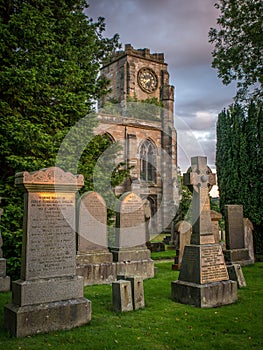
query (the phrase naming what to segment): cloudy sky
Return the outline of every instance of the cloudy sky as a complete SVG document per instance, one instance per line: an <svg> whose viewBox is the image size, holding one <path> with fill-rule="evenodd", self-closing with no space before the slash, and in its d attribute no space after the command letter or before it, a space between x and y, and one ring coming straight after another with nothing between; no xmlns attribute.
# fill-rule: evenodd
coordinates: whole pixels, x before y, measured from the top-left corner
<svg viewBox="0 0 263 350"><path fill-rule="evenodd" d="M175 86L175 124L178 134L178 164L183 172L187 170L192 156L203 155L208 156L208 165L215 170L215 159L216 133L215 129L217 116L223 109L232 103L232 99L235 94L235 85L225 87L217 77L217 71L211 67L212 58L211 54L212 48L208 41L208 32L210 28L216 26L216 19L220 13L213 7L215 0L89 0L90 7L86 13L95 20L100 16L105 18L106 27L105 36L110 37L116 33L120 34L120 41L123 45L129 43L135 48L148 48L153 52L164 52L170 75L170 83Z"/></svg>

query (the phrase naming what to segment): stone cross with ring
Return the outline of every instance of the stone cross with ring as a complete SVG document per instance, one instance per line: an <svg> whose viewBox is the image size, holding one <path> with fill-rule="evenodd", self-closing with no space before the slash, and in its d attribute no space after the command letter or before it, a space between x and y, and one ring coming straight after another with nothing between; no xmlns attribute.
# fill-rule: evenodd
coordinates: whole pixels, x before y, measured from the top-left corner
<svg viewBox="0 0 263 350"><path fill-rule="evenodd" d="M191 244L204 244L215 243L214 237L212 231L212 224L210 214L210 204L209 193L212 188L212 186L216 184L216 176L212 173L211 169L207 165L207 157L201 156L191 157L191 166L184 175L184 184L187 185L193 194L192 207L192 231Z"/></svg>

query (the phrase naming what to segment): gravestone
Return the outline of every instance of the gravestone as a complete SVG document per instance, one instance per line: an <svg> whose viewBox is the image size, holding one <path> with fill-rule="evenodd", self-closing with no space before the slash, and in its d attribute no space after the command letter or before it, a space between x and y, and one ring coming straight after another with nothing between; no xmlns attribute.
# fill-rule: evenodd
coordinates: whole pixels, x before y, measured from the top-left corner
<svg viewBox="0 0 263 350"><path fill-rule="evenodd" d="M30 173L26 172L17 173L15 183L24 189L25 193L24 222L22 248L21 279L12 283L12 304L5 306L5 327L13 335L17 337L63 329L68 329L88 323L91 319L91 302L83 297L83 278L76 275L76 222L75 218L76 204L76 193L84 184L83 176L67 173L57 167L53 167Z"/></svg>
<svg viewBox="0 0 263 350"><path fill-rule="evenodd" d="M210 214L210 209L209 192L215 183L215 176L207 165L207 157L191 157L191 165L184 177L184 183L189 186L193 193L192 205L193 215L192 233L190 245L185 246L179 279L171 284L172 299L184 304L188 304L203 308L214 307L234 303L237 299L237 283L230 280L228 274L221 245L215 242L214 236L212 230L212 224Z"/></svg>
<svg viewBox="0 0 263 350"><path fill-rule="evenodd" d="M111 250L114 262L116 262L117 276L122 274L127 275L140 276L146 278L154 277L154 264L150 257L150 251L146 246L146 238L145 217L143 201L138 195L132 192L126 192L120 198L116 210L116 236L115 245Z"/></svg>
<svg viewBox="0 0 263 350"><path fill-rule="evenodd" d="M210 211L210 212L212 224L212 231L215 239L215 243L220 243L221 238L220 240L219 224L219 220L222 219L222 214L213 210Z"/></svg>
<svg viewBox="0 0 263 350"><path fill-rule="evenodd" d="M176 256L174 260L174 264L172 265L172 269L175 270L180 270L184 251L185 246L190 244L191 236L192 232L192 228L191 224L186 221L179 221L175 226L175 230L177 233L176 237L177 237L175 244L176 246Z"/></svg>
<svg viewBox="0 0 263 350"><path fill-rule="evenodd" d="M245 248L247 248L249 253L249 257L252 263L254 264L255 262L254 247L253 240L253 232L254 228L252 223L248 218L244 218L243 220L244 224L244 234Z"/></svg>
<svg viewBox="0 0 263 350"><path fill-rule="evenodd" d="M131 282L132 293L133 305L134 310L137 310L145 307L144 292L144 288L143 279L140 277L133 276L129 276L124 279Z"/></svg>
<svg viewBox="0 0 263 350"><path fill-rule="evenodd" d="M229 276L230 279L237 282L238 288L241 288L246 287L246 283L242 270L241 266L238 264L230 264L232 265L227 265L227 268Z"/></svg>
<svg viewBox="0 0 263 350"><path fill-rule="evenodd" d="M175 223L173 219L170 225L171 227L171 232L168 243L167 250L175 250L179 247L176 246L178 236L178 232L176 232L175 228L176 224ZM164 242L165 238L163 241Z"/></svg>
<svg viewBox="0 0 263 350"><path fill-rule="evenodd" d="M115 272L112 255L108 249L107 217L107 208L104 200L97 192L91 191L82 195L78 203L78 243L77 266L77 274L84 277L84 285L110 283L115 280Z"/></svg>
<svg viewBox="0 0 263 350"><path fill-rule="evenodd" d="M225 259L228 264L240 264L241 266L253 264L253 261L250 259L248 250L245 246L244 232L243 211L243 205L225 205L225 212L226 248L224 252Z"/></svg>
<svg viewBox="0 0 263 350"><path fill-rule="evenodd" d="M112 283L112 294L113 310L118 313L121 312L126 312L131 311L133 310L132 291L131 286L131 282L127 280L119 280L117 281Z"/></svg>
<svg viewBox="0 0 263 350"><path fill-rule="evenodd" d="M6 276L6 259L3 258L3 253L2 248L3 242L1 234L1 230L0 232L0 292L6 292L10 290L10 277L8 276ZM1 222L1 217L3 212L2 208L0 208L0 220ZM0 198L0 202L1 204L1 200Z"/></svg>

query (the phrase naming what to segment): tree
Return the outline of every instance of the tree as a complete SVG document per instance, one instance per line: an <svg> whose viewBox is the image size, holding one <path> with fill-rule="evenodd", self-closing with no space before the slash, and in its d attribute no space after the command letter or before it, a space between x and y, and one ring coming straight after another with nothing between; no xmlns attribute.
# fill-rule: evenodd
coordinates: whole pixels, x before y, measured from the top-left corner
<svg viewBox="0 0 263 350"><path fill-rule="evenodd" d="M218 70L218 75L226 86L233 81L237 81L238 92L237 99L245 99L248 92L254 97L261 100L263 96L262 90L263 78L263 63L262 59L263 55L263 4L262 0L218 0L214 5L221 13L217 20L218 27L210 29L209 34L210 42L215 44L214 48L212 52L213 58L212 66Z"/></svg>
<svg viewBox="0 0 263 350"><path fill-rule="evenodd" d="M256 252L261 254L263 250L262 243L263 221L263 195L261 175L263 172L263 142L262 138L263 132L263 110L261 101L256 103L251 101L247 109L239 104L235 104L220 113L218 117L217 128L217 139L216 162L220 200L220 209L223 214L225 204L239 204L243 205L244 211L244 216L249 218L253 223L255 231L255 236L254 236Z"/></svg>
<svg viewBox="0 0 263 350"><path fill-rule="evenodd" d="M224 204L235 204L241 202L241 180L243 177L243 170L242 166L244 157L244 163L247 163L246 150L243 149L243 134L244 114L241 106L234 104L227 111L225 110L220 113L218 117L217 130L217 144L216 161L218 180L220 195L220 208L223 213L224 209ZM244 150L241 155L240 149Z"/></svg>
<svg viewBox="0 0 263 350"><path fill-rule="evenodd" d="M0 195L3 199L1 205L4 210L1 222L2 233L4 240L4 253L8 261L9 274L13 277L18 277L18 270L21 239L22 215L22 201L21 192L14 187L14 177L16 172L25 170L31 171L50 166L55 165L57 152L64 137L75 123L88 114L92 109L93 101L104 95L107 91L107 80L98 77L101 62L109 56L118 45L118 35L110 39L102 37L105 26L104 19L100 17L96 23L84 14L87 9L86 0L22 0L0 0L0 29L1 33L0 50L0 137L1 141L0 148L1 157L0 164L1 171L0 186ZM90 136L97 121L91 114L87 123ZM104 147L95 142L90 148L90 152L95 154ZM87 165L89 160L84 157L80 160ZM74 144L78 145L79 140L76 139Z"/></svg>

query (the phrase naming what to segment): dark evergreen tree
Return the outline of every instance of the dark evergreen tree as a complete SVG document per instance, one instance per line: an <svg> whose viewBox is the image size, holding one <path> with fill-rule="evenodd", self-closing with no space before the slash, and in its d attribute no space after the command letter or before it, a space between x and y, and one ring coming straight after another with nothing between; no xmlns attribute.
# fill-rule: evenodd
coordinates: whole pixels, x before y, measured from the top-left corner
<svg viewBox="0 0 263 350"><path fill-rule="evenodd" d="M263 167L262 162L263 158L262 129L263 114L262 113L262 103L251 102L248 109L237 104L232 105L229 109L221 112L218 117L217 130L217 144L216 161L218 181L220 197L220 204L221 212L224 213L224 206L227 204L239 204L243 205L244 211L244 216L249 218L252 222L255 228L255 246L257 252L262 252L263 212L263 193L260 174L263 174Z"/></svg>
<svg viewBox="0 0 263 350"><path fill-rule="evenodd" d="M242 101L242 105L237 104L230 106L228 110L219 114L217 128L217 148L216 161L220 195L220 206L222 211L225 204L243 204L245 216L253 222L255 229L255 245L257 250L262 252L263 212L263 197L261 179L263 171L263 149L262 138L263 132L262 99L263 67L262 63L263 47L263 28L262 24L263 8L263 0L217 0L214 5L220 12L217 22L217 27L209 30L209 41L215 45L212 52L213 58L212 66L218 70L218 75L226 85L237 80L237 90L236 101Z"/></svg>
<svg viewBox="0 0 263 350"><path fill-rule="evenodd" d="M262 184L263 164L263 112L262 103L251 102L248 109L245 127L247 151L248 166L247 187L247 196L244 195L244 204L245 202L244 211L245 215L250 218L254 226L255 232L256 251L263 253L263 188Z"/></svg>
<svg viewBox="0 0 263 350"><path fill-rule="evenodd" d="M118 36L108 39L102 36L105 26L104 20L100 17L96 23L86 16L87 6L85 0L22 0L0 0L0 30L1 34L0 49L0 116L1 120L0 131L0 151L1 155L0 166L1 170L0 185L1 206L4 210L1 225L2 234L4 239L4 253L8 261L8 273L13 277L18 277L18 273L21 239L22 215L22 195L14 186L14 176L16 172L25 170L30 171L36 170L56 164L56 156L63 139L73 125L82 118L90 113L93 102L107 92L107 82L103 79L97 79L101 62L109 56L118 45ZM95 142L89 144L90 158L82 157L81 162L88 167L93 153L95 159L98 152L104 147ZM91 135L97 119L91 115L86 122L86 128L87 134ZM68 149L69 155L82 141L76 138L71 146L73 150Z"/></svg>

